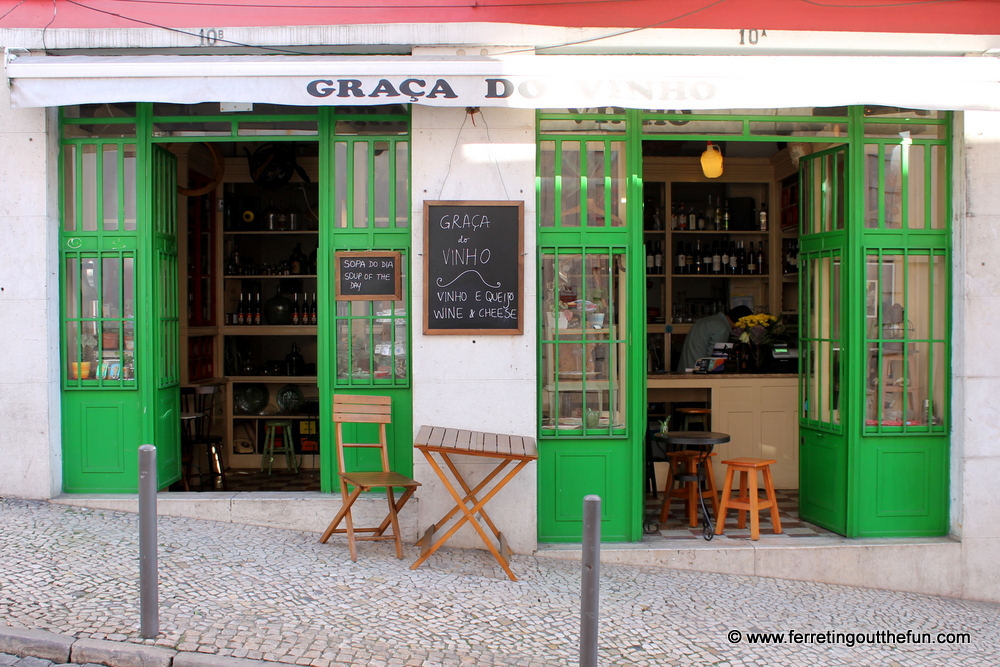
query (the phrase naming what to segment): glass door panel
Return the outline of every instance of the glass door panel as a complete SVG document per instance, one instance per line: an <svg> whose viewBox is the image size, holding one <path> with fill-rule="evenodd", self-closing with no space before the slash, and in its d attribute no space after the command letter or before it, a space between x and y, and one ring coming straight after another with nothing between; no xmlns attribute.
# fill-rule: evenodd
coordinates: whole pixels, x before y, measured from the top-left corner
<svg viewBox="0 0 1000 667"><path fill-rule="evenodd" d="M865 419L865 431L880 432L944 430L947 405L945 399L946 372L945 325L947 320L945 287L947 278L943 251L873 251L866 256L866 317L867 385Z"/></svg>
<svg viewBox="0 0 1000 667"><path fill-rule="evenodd" d="M624 388L626 380L625 320L623 308L627 303L622 251L609 248L566 252L552 251L543 253L541 263L543 296L541 354L543 379L540 416L542 433L546 435L565 436L624 434L626 425Z"/></svg>

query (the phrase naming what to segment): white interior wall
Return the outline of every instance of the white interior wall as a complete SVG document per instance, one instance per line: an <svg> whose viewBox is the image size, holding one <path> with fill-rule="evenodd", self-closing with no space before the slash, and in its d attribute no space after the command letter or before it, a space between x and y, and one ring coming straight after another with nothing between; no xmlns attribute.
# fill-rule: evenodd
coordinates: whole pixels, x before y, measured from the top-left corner
<svg viewBox="0 0 1000 667"><path fill-rule="evenodd" d="M43 500L58 494L61 488L61 448L59 440L59 388L57 234L57 148L55 110L37 109L11 110L7 86L0 86L0 261L0 331L4 332L0 354L0 458L5 465L0 478L0 495Z"/></svg>
<svg viewBox="0 0 1000 667"><path fill-rule="evenodd" d="M415 430L423 424L531 436L536 433L536 344L532 333L535 329L535 168L534 111L490 108L469 115L465 109L434 109L414 105L412 115L412 165L413 259L412 294L413 360L413 414ZM423 200L511 200L524 202L524 335L423 335ZM531 463L488 504L487 510L515 553L530 553L536 546L536 463ZM455 504L422 454L414 450L415 478L425 484L419 491L419 526L426 527L437 521ZM462 457L460 467L471 482L478 481L496 464L496 460ZM448 542L449 546L483 548L482 539L467 525Z"/></svg>
<svg viewBox="0 0 1000 667"><path fill-rule="evenodd" d="M1000 407L996 399L1000 392L1000 266L995 260L1000 241L1000 190L995 186L1000 180L1000 112L965 112L962 170L957 170L955 191L956 213L965 212L955 242L955 289L953 365L952 510L953 532L961 537L963 548L963 598L1000 601L1000 570L996 566L1000 545L1000 501L996 481L1000 475Z"/></svg>

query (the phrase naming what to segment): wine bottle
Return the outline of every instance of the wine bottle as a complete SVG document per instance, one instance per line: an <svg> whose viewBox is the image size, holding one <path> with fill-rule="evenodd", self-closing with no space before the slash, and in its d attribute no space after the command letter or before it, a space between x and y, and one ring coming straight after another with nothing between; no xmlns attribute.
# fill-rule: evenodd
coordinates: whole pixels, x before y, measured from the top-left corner
<svg viewBox="0 0 1000 667"><path fill-rule="evenodd" d="M768 273L766 265L766 254L764 250L764 242L762 241L759 246L758 253L757 263L758 269L758 273L762 275L766 275Z"/></svg>
<svg viewBox="0 0 1000 667"><path fill-rule="evenodd" d="M730 253L730 269L729 273L732 275L736 275L740 273L740 264L738 251L735 242L731 242Z"/></svg>
<svg viewBox="0 0 1000 667"><path fill-rule="evenodd" d="M691 230L695 230L697 227L697 217L693 206L689 205L688 210L688 222L687 229Z"/></svg>
<svg viewBox="0 0 1000 667"><path fill-rule="evenodd" d="M298 294L294 292L294 297L292 313L292 325L299 325L301 315L300 306L298 299Z"/></svg>
<svg viewBox="0 0 1000 667"><path fill-rule="evenodd" d="M646 272L648 275L653 273L655 261L653 251L650 243L646 242L646 257L645 255Z"/></svg>
<svg viewBox="0 0 1000 667"><path fill-rule="evenodd" d="M714 213L715 231L722 231L723 220L720 203L721 197L716 199L716 203Z"/></svg>
<svg viewBox="0 0 1000 667"><path fill-rule="evenodd" d="M726 242L722 242L722 247L721 262L720 273L728 273L730 268L729 266L730 262L730 256L728 248L728 244Z"/></svg>
<svg viewBox="0 0 1000 667"><path fill-rule="evenodd" d="M654 257L654 272L657 274L663 274L663 256L661 247L659 242L657 242Z"/></svg>
<svg viewBox="0 0 1000 667"><path fill-rule="evenodd" d="M767 203L762 201L759 213L759 227L760 231L764 232L768 231L768 220Z"/></svg>
<svg viewBox="0 0 1000 667"><path fill-rule="evenodd" d="M718 243L717 241L713 243L712 262L712 273L717 274L721 273L721 257Z"/></svg>
<svg viewBox="0 0 1000 667"><path fill-rule="evenodd" d="M235 242L226 267L226 275L239 275L242 273L241 262L239 252Z"/></svg>
<svg viewBox="0 0 1000 667"><path fill-rule="evenodd" d="M728 199L725 200L723 215L723 230L728 232L729 228L730 216Z"/></svg>
<svg viewBox="0 0 1000 667"><path fill-rule="evenodd" d="M310 324L315 326L318 322L318 318L316 298L316 293L314 292L312 296L311 308L310 313Z"/></svg>
<svg viewBox="0 0 1000 667"><path fill-rule="evenodd" d="M245 325L245 316L244 295L241 291L240 300L237 308L236 319L236 325Z"/></svg>
<svg viewBox="0 0 1000 667"><path fill-rule="evenodd" d="M680 275L684 273L686 268L686 256L684 250L683 243L678 242L677 247L677 251L674 270L675 274Z"/></svg>
<svg viewBox="0 0 1000 667"><path fill-rule="evenodd" d="M308 295L307 293L303 293L303 301L299 324L302 325L310 325L310 319L309 315L310 309Z"/></svg>
<svg viewBox="0 0 1000 667"><path fill-rule="evenodd" d="M690 274L694 273L694 257L692 247L690 243L686 243L685 264L685 274Z"/></svg>
<svg viewBox="0 0 1000 667"><path fill-rule="evenodd" d="M253 325L260 325L262 322L262 316L261 301L260 292L257 293L256 303L253 315Z"/></svg>
<svg viewBox="0 0 1000 667"><path fill-rule="evenodd" d="M297 275L305 274L309 272L309 258L302 252L301 243L297 243L290 258L291 273Z"/></svg>
<svg viewBox="0 0 1000 667"><path fill-rule="evenodd" d="M747 273L753 275L757 274L757 257L756 253L754 249L754 244L752 241L750 244L749 251L747 257Z"/></svg>

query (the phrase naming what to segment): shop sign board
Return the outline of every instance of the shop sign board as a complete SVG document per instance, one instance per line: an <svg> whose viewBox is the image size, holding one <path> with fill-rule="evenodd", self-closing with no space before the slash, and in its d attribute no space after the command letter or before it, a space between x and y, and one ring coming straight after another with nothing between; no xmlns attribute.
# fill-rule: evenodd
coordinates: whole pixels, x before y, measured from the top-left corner
<svg viewBox="0 0 1000 667"><path fill-rule="evenodd" d="M523 335L523 225L524 205L522 201L424 201L424 334Z"/></svg>
<svg viewBox="0 0 1000 667"><path fill-rule="evenodd" d="M335 253L335 270L336 300L399 300L403 299L401 272L401 253L390 251L341 251Z"/></svg>
<svg viewBox="0 0 1000 667"><path fill-rule="evenodd" d="M993 58L874 56L759 56L567 55L478 57L384 56L9 56L6 69L13 108L147 101L192 104L215 100L238 100L299 106L416 104L443 107L502 107L553 109L638 108L652 111L822 107L873 104L919 109L1000 109L1000 60Z"/></svg>

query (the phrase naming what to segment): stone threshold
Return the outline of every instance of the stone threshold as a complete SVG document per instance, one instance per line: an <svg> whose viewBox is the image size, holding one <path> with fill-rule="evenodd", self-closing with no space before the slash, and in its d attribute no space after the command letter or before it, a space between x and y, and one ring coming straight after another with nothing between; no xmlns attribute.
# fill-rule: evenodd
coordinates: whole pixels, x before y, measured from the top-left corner
<svg viewBox="0 0 1000 667"><path fill-rule="evenodd" d="M650 544L637 543L629 544L603 543L600 548L601 563L666 568L712 573L766 577L955 597L962 597L961 579L962 543L950 537L902 538L787 537L762 535L758 542L747 539L705 540L663 540ZM579 561L582 557L582 544L540 544L534 556Z"/></svg>

